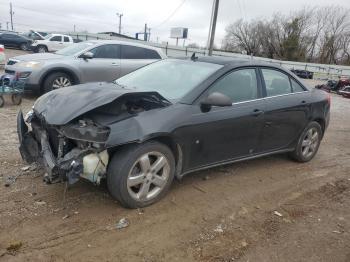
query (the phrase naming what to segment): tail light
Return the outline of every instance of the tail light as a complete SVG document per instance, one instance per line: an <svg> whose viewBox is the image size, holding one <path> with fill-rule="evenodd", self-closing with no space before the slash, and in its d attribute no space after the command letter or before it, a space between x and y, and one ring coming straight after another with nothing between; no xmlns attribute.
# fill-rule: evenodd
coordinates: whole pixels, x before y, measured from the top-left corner
<svg viewBox="0 0 350 262"><path fill-rule="evenodd" d="M4 52L5 48L4 50L4 46L0 45L0 52Z"/></svg>

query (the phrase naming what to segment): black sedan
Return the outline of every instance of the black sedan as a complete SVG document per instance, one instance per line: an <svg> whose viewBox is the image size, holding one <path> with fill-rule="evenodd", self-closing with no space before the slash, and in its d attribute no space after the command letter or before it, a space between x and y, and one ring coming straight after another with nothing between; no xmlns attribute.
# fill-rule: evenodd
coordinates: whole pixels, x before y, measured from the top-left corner
<svg viewBox="0 0 350 262"><path fill-rule="evenodd" d="M18 48L24 50L29 50L29 48L32 42L33 41L23 36L19 35L15 33L0 33L0 44L4 45L6 47L11 47Z"/></svg>
<svg viewBox="0 0 350 262"><path fill-rule="evenodd" d="M302 70L292 69L291 71L299 77L305 79L313 79L313 72L306 70Z"/></svg>
<svg viewBox="0 0 350 262"><path fill-rule="evenodd" d="M329 122L330 98L328 93L315 89L309 90L286 70L267 64L256 64L251 62L209 57L185 60L167 59L151 64L122 77L113 83L92 83L54 90L40 97L35 103L33 108L24 119L20 111L17 120L21 156L28 162L40 161L47 169L45 180L49 183L68 181L69 185L83 178L99 184L101 179L106 178L110 193L125 207L134 208L150 205L165 195L175 177L179 179L191 172L216 166L278 153L287 153L298 162L308 162L315 156Z"/></svg>

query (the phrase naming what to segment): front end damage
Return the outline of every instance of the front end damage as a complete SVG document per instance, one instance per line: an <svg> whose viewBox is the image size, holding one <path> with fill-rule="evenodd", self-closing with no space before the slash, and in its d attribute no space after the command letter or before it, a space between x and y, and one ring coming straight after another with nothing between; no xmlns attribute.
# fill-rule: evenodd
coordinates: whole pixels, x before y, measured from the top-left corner
<svg viewBox="0 0 350 262"><path fill-rule="evenodd" d="M107 168L110 157L110 153L123 143L133 142L132 139L136 139L137 135L131 136L135 133L129 130L141 130L130 124L130 120L142 113L153 109L165 107L170 104L156 92L135 92L123 89L118 89L108 83L104 87L91 85L74 86L66 89L52 91L40 97L35 103L32 110L24 117L21 111L17 115L17 125L21 157L28 163L39 162L47 169L44 180L48 183L67 181L72 185L82 177L98 185L101 179L106 176ZM120 130L125 120L126 125L125 130ZM116 133L119 140L114 142Z"/></svg>
<svg viewBox="0 0 350 262"><path fill-rule="evenodd" d="M43 180L48 183L54 183L64 181L68 181L69 184L73 184L81 177L89 180L94 183L99 184L101 179L105 176L109 159L109 154L104 144L108 137L109 129L105 127L98 126L91 122L85 120L81 120L76 123L62 126L56 126L48 125L44 120L37 117L33 111L29 112L26 118L27 125L24 119L21 110L17 117L18 134L20 145L19 149L22 157L27 163L38 162L45 166L46 173ZM29 131L27 124L31 127Z"/></svg>

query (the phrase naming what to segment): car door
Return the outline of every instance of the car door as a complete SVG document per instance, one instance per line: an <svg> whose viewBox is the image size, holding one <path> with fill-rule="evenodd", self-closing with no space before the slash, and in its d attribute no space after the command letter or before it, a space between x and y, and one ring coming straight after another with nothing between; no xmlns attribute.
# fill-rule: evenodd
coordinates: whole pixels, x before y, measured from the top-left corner
<svg viewBox="0 0 350 262"><path fill-rule="evenodd" d="M122 76L136 70L137 69L143 66L161 59L160 55L154 50L130 45L121 45L121 76Z"/></svg>
<svg viewBox="0 0 350 262"><path fill-rule="evenodd" d="M12 47L17 46L14 43L14 38L13 36L15 35L9 34L1 34L0 37L0 44L2 44L8 47Z"/></svg>
<svg viewBox="0 0 350 262"><path fill-rule="evenodd" d="M213 107L207 112L202 112L200 105L194 105L194 111L192 117L192 125L186 128L188 133L192 134L191 139L196 142L190 144L190 152L186 169L194 169L199 167L240 158L254 155L258 146L263 126L264 118L264 100L260 99L261 95L259 82L257 78L257 70L254 68L243 68L231 72L214 82L200 99L207 97L210 93L217 92L224 94L231 98L233 102L232 106L226 107Z"/></svg>
<svg viewBox="0 0 350 262"><path fill-rule="evenodd" d="M80 59L81 82L112 81L116 79L120 76L120 46L117 44L105 44L92 48L89 52L93 53L93 59Z"/></svg>
<svg viewBox="0 0 350 262"><path fill-rule="evenodd" d="M56 35L56 36L51 37L49 41L50 41L48 48L49 48L49 51L56 51L62 48L62 36L60 36Z"/></svg>
<svg viewBox="0 0 350 262"><path fill-rule="evenodd" d="M275 68L261 68L261 73L263 81L263 85L266 97L265 122L260 151L265 152L288 148L299 136L301 132L307 124L307 120L310 110L309 92L293 78L288 74Z"/></svg>
<svg viewBox="0 0 350 262"><path fill-rule="evenodd" d="M70 40L68 36L63 36L63 40L62 44L64 46L61 48L64 48L70 45L71 44Z"/></svg>

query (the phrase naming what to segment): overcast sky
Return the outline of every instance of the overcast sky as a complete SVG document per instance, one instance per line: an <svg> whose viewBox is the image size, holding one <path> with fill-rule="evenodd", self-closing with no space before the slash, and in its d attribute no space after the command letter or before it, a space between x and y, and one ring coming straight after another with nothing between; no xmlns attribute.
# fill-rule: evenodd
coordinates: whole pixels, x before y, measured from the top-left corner
<svg viewBox="0 0 350 262"><path fill-rule="evenodd" d="M151 29L151 40L160 42L165 41L175 43L174 39L169 39L171 27L189 27L189 42L195 42L205 46L207 40L212 4L212 0L98 0L12 0L14 15L15 30L24 31L28 29L52 31L72 30L75 23L77 31L87 30L91 32L110 31L117 31L118 22L116 12L123 13L122 22L122 33L134 36L136 32L141 32L146 22ZM248 20L261 17L268 18L275 12L286 14L306 6L325 6L331 4L350 8L350 0L292 0L220 0L218 20L215 43L219 46L225 34L225 27L229 24L240 18ZM9 12L9 0L0 0L0 21L2 29L6 28L6 22L10 21Z"/></svg>

